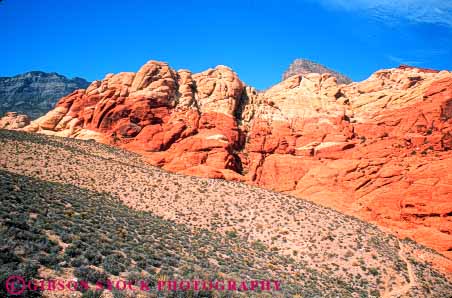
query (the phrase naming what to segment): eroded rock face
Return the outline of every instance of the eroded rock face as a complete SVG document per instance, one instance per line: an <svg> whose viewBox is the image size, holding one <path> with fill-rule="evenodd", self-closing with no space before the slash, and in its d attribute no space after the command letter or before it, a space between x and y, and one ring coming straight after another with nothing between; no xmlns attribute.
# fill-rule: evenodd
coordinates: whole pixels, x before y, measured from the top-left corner
<svg viewBox="0 0 452 298"><path fill-rule="evenodd" d="M308 199L388 228L402 237L409 236L452 257L452 177L449 170L452 166L452 73L446 71L436 72L407 67L379 71L363 82L341 85L329 74L313 74L295 75L262 93L244 84L230 68L220 66L195 75L186 70L174 71L166 63L150 61L136 73L108 74L104 80L94 82L85 90L79 90L61 99L54 110L27 126L25 130L71 137L95 139L140 153L151 163L171 171L192 175L241 181Z"/></svg>
<svg viewBox="0 0 452 298"><path fill-rule="evenodd" d="M0 119L0 129L19 129L24 127L30 124L30 118L26 115L19 114L16 112L8 112L1 118Z"/></svg>

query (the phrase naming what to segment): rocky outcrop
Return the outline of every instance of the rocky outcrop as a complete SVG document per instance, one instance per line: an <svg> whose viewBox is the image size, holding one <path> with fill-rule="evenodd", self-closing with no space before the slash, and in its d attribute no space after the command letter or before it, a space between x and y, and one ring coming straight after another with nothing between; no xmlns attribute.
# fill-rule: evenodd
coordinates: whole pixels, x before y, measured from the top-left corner
<svg viewBox="0 0 452 298"><path fill-rule="evenodd" d="M293 76L262 93L244 84L230 68L220 66L195 75L185 70L174 71L166 63L150 61L136 73L109 74L101 81L95 81L85 90L78 90L60 100L54 109L25 128L29 131L72 137L95 139L140 153L151 163L167 170L186 174L240 181L302 197L378 224L403 237L408 236L445 254L452 258L452 176L447 174L452 162L452 72L435 72L406 67L378 71L365 81L346 85L338 84L337 79L329 74L313 73Z"/></svg>
<svg viewBox="0 0 452 298"><path fill-rule="evenodd" d="M284 73L282 79L285 80L292 76L297 75L304 75L312 73L323 74L328 73L334 77L336 77L338 84L347 84L352 83L352 80L346 76L336 71L332 70L328 68L323 65L317 63L306 59L295 59L289 67Z"/></svg>
<svg viewBox="0 0 452 298"><path fill-rule="evenodd" d="M24 127L30 124L31 120L30 119L27 115L20 115L16 112L8 112L1 118L0 119L0 129L19 129Z"/></svg>
<svg viewBox="0 0 452 298"><path fill-rule="evenodd" d="M0 115L3 115L5 112L12 111L27 115L34 119L43 115L53 108L56 102L62 97L72 92L77 89L84 89L90 84L83 79L79 78L69 79L56 73L47 73L38 71L34 71L11 77L0 77Z"/></svg>

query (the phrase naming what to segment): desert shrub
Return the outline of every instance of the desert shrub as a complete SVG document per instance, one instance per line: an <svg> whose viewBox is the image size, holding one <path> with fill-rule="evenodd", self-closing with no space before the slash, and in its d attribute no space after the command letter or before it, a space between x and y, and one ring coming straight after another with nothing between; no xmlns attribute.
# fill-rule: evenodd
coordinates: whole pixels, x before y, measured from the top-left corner
<svg viewBox="0 0 452 298"><path fill-rule="evenodd" d="M136 284L138 281L143 279L140 273L141 272L134 271L127 273L127 280L131 282L132 284Z"/></svg>
<svg viewBox="0 0 452 298"><path fill-rule="evenodd" d="M139 260L141 261L137 261L136 266L141 269L146 270L146 269L149 265L147 261L148 260Z"/></svg>
<svg viewBox="0 0 452 298"><path fill-rule="evenodd" d="M72 243L73 239L73 235L69 233L63 232L60 237L63 242L68 244Z"/></svg>
<svg viewBox="0 0 452 298"><path fill-rule="evenodd" d="M371 268L369 269L369 273L370 273L374 276L375 276L379 275L379 271L375 268Z"/></svg>
<svg viewBox="0 0 452 298"><path fill-rule="evenodd" d="M152 258L149 261L148 259L148 264L149 264L154 267L159 268L162 266L162 261L158 259Z"/></svg>
<svg viewBox="0 0 452 298"><path fill-rule="evenodd" d="M113 298L127 298L127 294L123 291L118 290L114 288L113 288L112 292Z"/></svg>
<svg viewBox="0 0 452 298"><path fill-rule="evenodd" d="M105 257L102 263L102 267L108 272L114 275L119 275L119 273L125 271L126 267L130 264L129 260L118 254L112 254Z"/></svg>
<svg viewBox="0 0 452 298"><path fill-rule="evenodd" d="M236 231L227 231L226 234L229 238L236 238L238 236Z"/></svg>
<svg viewBox="0 0 452 298"><path fill-rule="evenodd" d="M106 257L106 256L110 255L113 249L111 247L107 246L104 246L99 249L99 250L101 254L101 255Z"/></svg>
<svg viewBox="0 0 452 298"><path fill-rule="evenodd" d="M87 291L82 294L82 298L98 298L102 297L102 291L97 291L89 290Z"/></svg>
<svg viewBox="0 0 452 298"><path fill-rule="evenodd" d="M80 255L75 258L72 259L70 263L72 267L80 267L88 264L88 260L84 257Z"/></svg>
<svg viewBox="0 0 452 298"><path fill-rule="evenodd" d="M45 254L41 253L38 257L38 260L41 265L51 268L55 267L59 262L60 260L58 255L53 253L49 254Z"/></svg>
<svg viewBox="0 0 452 298"><path fill-rule="evenodd" d="M74 245L71 245L65 249L65 255L69 256L70 257L75 257L79 256L83 253L82 249Z"/></svg>
<svg viewBox="0 0 452 298"><path fill-rule="evenodd" d="M87 259L90 264L94 265L98 265L101 263L102 259L102 255L95 250L93 249L88 249L84 254L85 258Z"/></svg>
<svg viewBox="0 0 452 298"><path fill-rule="evenodd" d="M177 267L179 263L179 260L175 257L167 257L165 261L168 266Z"/></svg>
<svg viewBox="0 0 452 298"><path fill-rule="evenodd" d="M6 264L5 263L0 266L0 297L4 297L8 298L13 297L19 297L16 295L11 295L7 292L6 287L6 282L9 276L14 275L20 276L24 278L24 280L32 280L38 278L38 270L39 266L35 263L29 262L21 263L17 263L17 256L15 256L11 259L14 261ZM37 298L42 296L42 292L38 289L36 291L32 291L27 288L26 287L24 291L21 295L21 297ZM17 284L16 290L20 290L22 285Z"/></svg>
<svg viewBox="0 0 452 298"><path fill-rule="evenodd" d="M257 240L253 242L252 245L253 248L259 251L264 251L266 248L265 244L261 241L259 240Z"/></svg>
<svg viewBox="0 0 452 298"><path fill-rule="evenodd" d="M77 268L74 271L74 275L81 280L87 281L94 284L97 282L102 282L107 280L108 278L107 274L104 273L86 266L81 266L83 267Z"/></svg>
<svg viewBox="0 0 452 298"><path fill-rule="evenodd" d="M16 256L13 252L8 249L7 246L0 248L0 265L11 263L18 263L20 262L20 258Z"/></svg>

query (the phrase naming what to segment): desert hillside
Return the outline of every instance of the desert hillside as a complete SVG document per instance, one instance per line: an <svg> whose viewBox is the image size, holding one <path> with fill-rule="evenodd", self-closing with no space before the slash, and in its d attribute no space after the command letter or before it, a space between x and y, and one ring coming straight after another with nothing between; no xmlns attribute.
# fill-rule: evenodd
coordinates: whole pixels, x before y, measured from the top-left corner
<svg viewBox="0 0 452 298"><path fill-rule="evenodd" d="M410 240L401 240L368 223L296 197L221 179L200 178L170 173L147 164L140 155L94 142L4 130L0 130L1 222L2 276L13 270L28 276L43 277L74 276L92 281L110 277L144 278L152 284L163 278L269 279L282 281L283 291L257 294L256 297L377 297L445 297L452 292L452 277L446 269L450 261L434 251L421 246Z"/></svg>
<svg viewBox="0 0 452 298"><path fill-rule="evenodd" d="M170 171L185 174L239 181L303 198L385 227L401 238L409 237L450 257L452 253L452 177L449 170L452 164L452 72L404 67L377 71L364 81L338 85L336 78L328 74L305 73L292 76L264 92L259 92L243 83L234 71L224 65L195 74L187 70L174 70L166 63L150 61L136 73L109 74L103 80L94 82L85 90L79 90L61 99L53 110L23 129L32 132L85 139L93 139L139 153L150 163Z"/></svg>

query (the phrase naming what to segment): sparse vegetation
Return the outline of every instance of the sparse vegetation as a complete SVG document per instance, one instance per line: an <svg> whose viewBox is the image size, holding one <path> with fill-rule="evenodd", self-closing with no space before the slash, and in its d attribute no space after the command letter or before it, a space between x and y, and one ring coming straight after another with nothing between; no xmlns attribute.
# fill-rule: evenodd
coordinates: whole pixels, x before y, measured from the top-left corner
<svg viewBox="0 0 452 298"><path fill-rule="evenodd" d="M226 279L280 279L284 284L282 293L272 293L274 297L291 297L296 294L306 297L366 297L405 285L409 281L408 264L414 268L417 279L423 286L409 288L407 294L413 297L443 297L452 291L450 279L426 263L415 258L415 250L428 254L436 254L412 242L402 241L403 247L411 247L413 259L400 259L400 241L369 224L299 199L237 183L171 174L145 164L137 155L96 143L0 130L0 153L6 157L1 166L0 249L2 279L19 267L31 276L38 276L38 269L48 269L55 277L64 274L93 282L110 278L144 278L153 286L161 276L174 279ZM83 297L96 297L97 293L85 292ZM171 293L175 297L192 297L179 293ZM221 293L205 293L205 297L217 295ZM391 280L391 284L385 285L384 280ZM240 298L243 293L234 293ZM265 292L258 295L265 298Z"/></svg>

